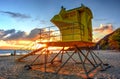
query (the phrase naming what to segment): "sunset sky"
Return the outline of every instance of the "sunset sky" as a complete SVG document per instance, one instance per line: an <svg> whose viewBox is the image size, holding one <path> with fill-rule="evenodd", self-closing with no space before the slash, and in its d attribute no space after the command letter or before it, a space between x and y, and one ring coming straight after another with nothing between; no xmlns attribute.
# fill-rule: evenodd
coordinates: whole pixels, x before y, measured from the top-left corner
<svg viewBox="0 0 120 79"><path fill-rule="evenodd" d="M94 40L98 40L105 35L110 33L117 28L120 27L120 0L0 0L0 46L1 48L8 47L12 45L15 47L24 45L23 40L26 42L26 45L32 42L30 41L33 40L34 40L39 32L38 31L39 28L54 26L55 25L51 23L50 20L55 14L59 13L61 6L64 6L67 10L70 9L78 7L82 6L81 5L81 3L88 7L92 10L93 14L92 27L93 25L93 36ZM22 43L19 42L22 41ZM110 26L109 28L109 24Z"/></svg>

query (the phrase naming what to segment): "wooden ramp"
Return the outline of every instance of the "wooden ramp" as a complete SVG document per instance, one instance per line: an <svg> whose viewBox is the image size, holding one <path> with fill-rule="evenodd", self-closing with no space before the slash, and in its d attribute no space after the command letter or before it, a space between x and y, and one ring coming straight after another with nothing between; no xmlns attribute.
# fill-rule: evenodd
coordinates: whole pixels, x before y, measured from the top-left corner
<svg viewBox="0 0 120 79"><path fill-rule="evenodd" d="M40 48L35 50L21 57L16 60L19 61L20 61L25 58L31 55L34 55L35 53L44 49L44 47L42 47Z"/></svg>
<svg viewBox="0 0 120 79"><path fill-rule="evenodd" d="M50 46L57 47L69 47L77 45L79 47L91 47L95 46L95 43L91 42L79 41L71 41L65 42L59 41L61 42L57 41L59 42L38 42L41 44L46 44L49 48Z"/></svg>

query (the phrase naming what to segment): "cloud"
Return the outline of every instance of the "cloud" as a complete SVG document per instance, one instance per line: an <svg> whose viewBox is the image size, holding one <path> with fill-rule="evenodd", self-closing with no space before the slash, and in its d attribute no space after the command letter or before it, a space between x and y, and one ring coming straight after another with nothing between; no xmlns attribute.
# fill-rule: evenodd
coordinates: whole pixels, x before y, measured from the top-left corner
<svg viewBox="0 0 120 79"><path fill-rule="evenodd" d="M0 11L0 12L8 15L14 18L19 18L24 19L31 18L31 17L25 14L18 13L14 12L6 11Z"/></svg>
<svg viewBox="0 0 120 79"><path fill-rule="evenodd" d="M93 29L93 31L98 32L109 33L113 32L113 28L112 24L108 24L104 25L102 24L97 28Z"/></svg>
<svg viewBox="0 0 120 79"><path fill-rule="evenodd" d="M13 40L26 40L33 41L41 39L40 38L40 34L41 34L41 38L44 39L44 38L48 38L49 35L55 35L53 34L53 30L50 31L50 34L49 34L48 29L46 29L34 28L34 30L33 28L29 34L28 34L24 31L17 30L13 29L5 30L0 30L0 40L8 41Z"/></svg>
<svg viewBox="0 0 120 79"><path fill-rule="evenodd" d="M102 24L97 28L93 29L93 41L96 41L94 42L98 41L106 35L112 33L114 30L112 24Z"/></svg>
<svg viewBox="0 0 120 79"><path fill-rule="evenodd" d="M44 20L40 20L40 24L46 24L46 21Z"/></svg>
<svg viewBox="0 0 120 79"><path fill-rule="evenodd" d="M106 21L107 19L105 18L101 18L97 19L97 18L92 20L97 21Z"/></svg>
<svg viewBox="0 0 120 79"><path fill-rule="evenodd" d="M27 34L23 31L16 31L15 29L12 29L8 30L0 30L0 40L14 40L23 39L26 35Z"/></svg>
<svg viewBox="0 0 120 79"><path fill-rule="evenodd" d="M19 31L21 30L18 31L14 29L5 30L1 30L0 28L0 40L32 40L40 38L39 37L39 35L40 29L36 28L32 30L30 30L32 31L28 34L27 35L25 31Z"/></svg>
<svg viewBox="0 0 120 79"><path fill-rule="evenodd" d="M38 18L33 19L32 22L37 22L41 24L46 24L48 23L44 20L42 20L37 17Z"/></svg>
<svg viewBox="0 0 120 79"><path fill-rule="evenodd" d="M32 32L28 33L30 34L26 36L26 40L27 39L33 40L38 38L36 37L39 37L40 29L36 28L30 31Z"/></svg>
<svg viewBox="0 0 120 79"><path fill-rule="evenodd" d="M0 38L3 38L7 35L15 32L15 29L11 29L9 30L5 30L7 31L1 30L0 31Z"/></svg>
<svg viewBox="0 0 120 79"><path fill-rule="evenodd" d="M7 37L3 39L5 40L17 40L24 39L26 37L26 33L23 31L17 31L17 32L9 34L9 36L5 36Z"/></svg>

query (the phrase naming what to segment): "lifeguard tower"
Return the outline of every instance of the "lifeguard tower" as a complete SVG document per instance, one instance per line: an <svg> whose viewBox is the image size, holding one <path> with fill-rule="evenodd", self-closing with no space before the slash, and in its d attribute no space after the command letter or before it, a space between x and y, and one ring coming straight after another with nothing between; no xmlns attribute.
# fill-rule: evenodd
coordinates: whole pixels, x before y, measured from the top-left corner
<svg viewBox="0 0 120 79"><path fill-rule="evenodd" d="M61 10L59 13L60 14L55 15L51 20L51 22L55 24L59 29L62 37L62 41L64 42L73 41L79 41L92 42L92 20L93 16L91 10L87 7L86 7L83 5L80 7L69 10L66 10L62 5Z"/></svg>
<svg viewBox="0 0 120 79"><path fill-rule="evenodd" d="M57 26L58 30L52 30L50 29L54 27L48 27L43 29L49 29L47 30L40 29L40 40L39 44L45 44L46 46L35 50L26 55L22 56L16 60L21 61L30 56L37 55L36 57L30 65L25 66L25 68L29 69L33 68L35 61L37 61L40 57L39 62L42 60L43 60L43 62L38 64L40 65L38 66L45 72L52 72L58 74L65 74L62 72L66 72L69 74L71 73L63 70L66 68L64 68L67 63L74 63L74 66L76 68L78 68L79 72L75 73L77 74L84 78L90 78L93 73L92 72L96 71L98 67L99 67L104 70L106 68L104 68L102 60L97 56L95 52L92 51L92 47L95 45L92 41L92 20L93 16L91 10L87 7L83 5L80 7L68 10L66 10L62 5L60 12L51 19L51 22L55 24ZM53 53L53 51L49 50L49 47L62 47L60 50ZM71 67L70 67L69 69L75 69ZM60 64L59 65L57 64L56 66L56 62ZM47 39L47 43L46 41L43 41ZM59 58L59 60L55 60L58 58ZM49 70L51 69L51 66L53 70ZM68 47L67 49L64 47ZM36 53L39 52L39 54ZM43 54L44 56L44 57L42 56ZM77 66L75 65L76 63L77 65ZM67 69L69 67L68 65ZM69 64L72 65L73 65L73 64Z"/></svg>

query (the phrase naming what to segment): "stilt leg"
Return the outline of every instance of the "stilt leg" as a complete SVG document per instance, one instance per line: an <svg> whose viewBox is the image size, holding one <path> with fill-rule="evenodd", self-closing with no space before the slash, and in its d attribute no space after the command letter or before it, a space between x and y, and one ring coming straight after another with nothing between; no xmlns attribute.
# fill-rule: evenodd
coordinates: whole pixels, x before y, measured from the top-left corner
<svg viewBox="0 0 120 79"><path fill-rule="evenodd" d="M64 68L63 67L69 60L74 54L76 52L76 49L75 52L73 52L70 56L60 67L56 72L57 73L62 69L60 68Z"/></svg>
<svg viewBox="0 0 120 79"><path fill-rule="evenodd" d="M58 55L63 51L63 49L61 49L57 54L56 56L55 54L55 57L51 60L51 64L53 64L53 62Z"/></svg>

